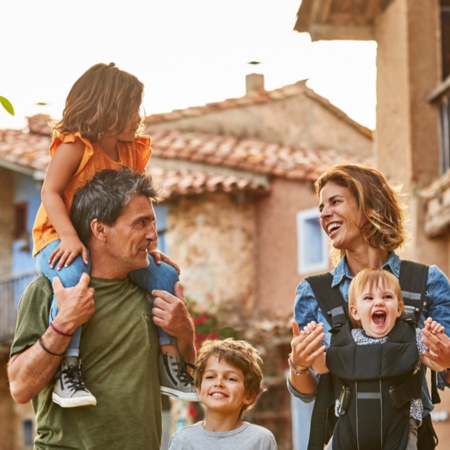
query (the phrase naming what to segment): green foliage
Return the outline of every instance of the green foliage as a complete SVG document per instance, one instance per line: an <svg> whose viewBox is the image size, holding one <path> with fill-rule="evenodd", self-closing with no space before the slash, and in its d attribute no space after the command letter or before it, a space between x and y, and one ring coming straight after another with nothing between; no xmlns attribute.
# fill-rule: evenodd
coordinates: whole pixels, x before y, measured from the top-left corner
<svg viewBox="0 0 450 450"><path fill-rule="evenodd" d="M14 110L13 106L8 99L2 96L0 96L0 103L6 111L10 114L14 116Z"/></svg>

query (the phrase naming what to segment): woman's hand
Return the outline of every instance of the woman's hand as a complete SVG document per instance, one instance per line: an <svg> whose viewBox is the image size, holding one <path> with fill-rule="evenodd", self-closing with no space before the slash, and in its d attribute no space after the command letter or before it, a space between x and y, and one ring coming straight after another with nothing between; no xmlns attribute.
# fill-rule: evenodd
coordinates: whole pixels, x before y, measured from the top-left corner
<svg viewBox="0 0 450 450"><path fill-rule="evenodd" d="M301 370L311 366L315 360L325 352L326 348L323 344L323 340L325 336L323 324L311 322L301 331L299 326L295 320L292 320L293 338L291 342L291 348L292 350L290 358L295 367Z"/></svg>
<svg viewBox="0 0 450 450"><path fill-rule="evenodd" d="M422 340L423 344L427 346L429 350L424 353L425 356L439 366L443 368L450 368L450 339L444 332L445 328L437 322L432 319L433 318L428 317L425 322L422 331L423 336Z"/></svg>

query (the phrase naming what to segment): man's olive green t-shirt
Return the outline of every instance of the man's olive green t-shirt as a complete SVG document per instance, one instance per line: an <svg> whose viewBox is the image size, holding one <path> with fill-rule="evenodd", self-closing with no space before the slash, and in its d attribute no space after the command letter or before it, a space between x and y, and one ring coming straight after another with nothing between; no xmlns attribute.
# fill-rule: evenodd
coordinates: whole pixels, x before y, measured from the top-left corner
<svg viewBox="0 0 450 450"><path fill-rule="evenodd" d="M158 344L157 331L152 321L150 297L128 279L109 280L91 278L91 285L94 289L95 313L82 327L80 354L87 387L97 399L97 405L64 409L52 402L53 383L46 387L32 401L37 423L37 437L34 449L81 449L116 450L159 449L161 440L161 403L158 370ZM41 276L28 287L20 302L15 337L10 354L21 352L34 344L48 327L48 313L53 294L50 282Z"/></svg>

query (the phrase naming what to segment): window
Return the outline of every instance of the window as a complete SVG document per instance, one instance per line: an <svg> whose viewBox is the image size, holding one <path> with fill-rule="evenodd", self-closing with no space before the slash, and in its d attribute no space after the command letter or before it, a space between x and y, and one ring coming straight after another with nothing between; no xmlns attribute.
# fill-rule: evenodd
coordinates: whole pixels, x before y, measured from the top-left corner
<svg viewBox="0 0 450 450"><path fill-rule="evenodd" d="M166 206L154 205L154 209L156 217L156 221L158 236L158 249L162 252L168 255L167 243L166 241L167 223L168 207Z"/></svg>
<svg viewBox="0 0 450 450"><path fill-rule="evenodd" d="M449 100L447 96L443 96L441 99L440 108L440 137L441 159L441 173L445 174L450 167L450 156L449 152L450 146L450 121Z"/></svg>
<svg viewBox="0 0 450 450"><path fill-rule="evenodd" d="M440 0L440 22L442 81L433 91L429 96L430 103L434 103L439 109L440 146L441 162L441 173L444 174L450 169L450 0Z"/></svg>
<svg viewBox="0 0 450 450"><path fill-rule="evenodd" d="M27 419L22 422L23 427L24 447L28 447L32 446L34 441L33 424L32 420Z"/></svg>
<svg viewBox="0 0 450 450"><path fill-rule="evenodd" d="M297 231L298 253L298 273L303 274L311 272L319 271L328 269L329 264L328 255L328 239L321 227L319 221L319 211L315 208L297 213Z"/></svg>
<svg viewBox="0 0 450 450"><path fill-rule="evenodd" d="M15 240L22 239L27 236L27 220L28 206L28 202L21 202L14 205L14 229L13 231Z"/></svg>

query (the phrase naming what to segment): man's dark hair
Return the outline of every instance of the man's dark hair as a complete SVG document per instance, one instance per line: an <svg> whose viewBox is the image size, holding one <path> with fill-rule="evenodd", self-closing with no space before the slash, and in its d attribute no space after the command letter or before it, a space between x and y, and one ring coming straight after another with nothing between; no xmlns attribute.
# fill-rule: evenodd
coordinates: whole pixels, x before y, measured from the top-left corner
<svg viewBox="0 0 450 450"><path fill-rule="evenodd" d="M92 235L91 222L95 219L109 226L113 226L131 199L136 196L144 196L155 202L160 200L158 191L153 184L151 177L148 175L140 174L128 168L125 167L119 170L106 169L99 172L88 182L76 192L73 201L70 212L70 218L83 244L87 246Z"/></svg>

